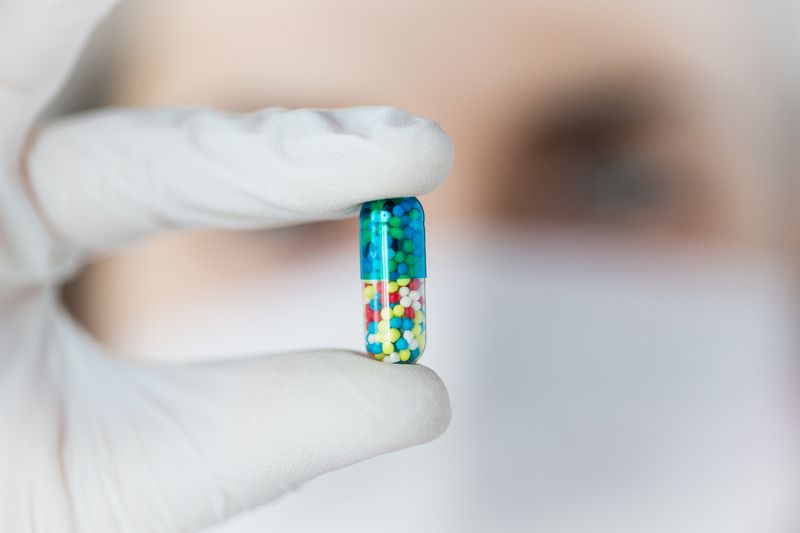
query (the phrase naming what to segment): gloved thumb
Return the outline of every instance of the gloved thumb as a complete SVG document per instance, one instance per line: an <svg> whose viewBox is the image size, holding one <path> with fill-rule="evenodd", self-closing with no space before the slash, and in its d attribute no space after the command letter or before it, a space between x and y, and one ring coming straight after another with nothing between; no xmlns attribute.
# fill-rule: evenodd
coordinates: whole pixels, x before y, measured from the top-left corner
<svg viewBox="0 0 800 533"><path fill-rule="evenodd" d="M131 524L132 531L186 531L219 522L235 514L270 501L318 475L382 454L429 441L441 434L450 421L450 404L444 385L433 371L420 365L386 365L347 351L319 351L257 357L216 363L165 367L142 367L114 361L112 366L125 368L112 379L103 379L103 387L111 386L106 395L118 404L111 409L109 398L102 405L76 407L74 403L68 411L83 415L81 422L68 423L65 453L66 479L81 495L72 500L87 508L78 509L80 531L110 531L120 524Z"/></svg>

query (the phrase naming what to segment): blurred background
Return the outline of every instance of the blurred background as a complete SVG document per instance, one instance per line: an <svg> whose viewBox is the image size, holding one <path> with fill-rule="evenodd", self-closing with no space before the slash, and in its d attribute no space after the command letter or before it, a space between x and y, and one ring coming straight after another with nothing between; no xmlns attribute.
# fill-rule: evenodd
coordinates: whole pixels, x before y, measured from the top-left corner
<svg viewBox="0 0 800 533"><path fill-rule="evenodd" d="M265 107L395 106L437 120L455 141L455 169L441 188L422 199L427 218L429 342L423 363L438 371L451 391L454 415L451 429L432 444L371 460L312 482L282 500L209 532L313 531L524 532L633 531L790 533L800 531L800 456L796 288L798 277L798 116L800 7L795 1L660 1L448 0L368 1L143 0L123 5L97 33L75 77L51 112L110 106L211 106L241 113ZM91 266L66 291L67 302L87 327L124 357L177 361L321 346L362 349L356 222L344 221L266 232L193 232L155 238ZM338 302L333 317L323 302Z"/></svg>

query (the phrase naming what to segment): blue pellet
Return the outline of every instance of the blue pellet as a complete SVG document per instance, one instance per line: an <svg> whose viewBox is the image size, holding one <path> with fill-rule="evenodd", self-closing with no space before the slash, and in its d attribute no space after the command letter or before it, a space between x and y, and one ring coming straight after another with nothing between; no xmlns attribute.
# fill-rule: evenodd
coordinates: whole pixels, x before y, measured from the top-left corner
<svg viewBox="0 0 800 533"><path fill-rule="evenodd" d="M408 345L407 341L403 338L402 337L395 342L395 347L398 351L406 349Z"/></svg>
<svg viewBox="0 0 800 533"><path fill-rule="evenodd" d="M393 328L397 329L401 326L402 322L402 319L397 317L393 317L390 321L390 327Z"/></svg>
<svg viewBox="0 0 800 533"><path fill-rule="evenodd" d="M414 325L414 321L408 318L404 318L402 321L402 326L401 326L403 330L409 330L413 329Z"/></svg>

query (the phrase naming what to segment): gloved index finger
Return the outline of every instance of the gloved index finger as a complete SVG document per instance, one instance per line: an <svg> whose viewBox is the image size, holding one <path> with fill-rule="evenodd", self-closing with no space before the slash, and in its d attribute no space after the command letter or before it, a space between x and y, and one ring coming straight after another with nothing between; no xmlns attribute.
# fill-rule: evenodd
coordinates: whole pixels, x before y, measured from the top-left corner
<svg viewBox="0 0 800 533"><path fill-rule="evenodd" d="M361 202L377 198L419 195L432 191L450 171L454 152L449 138L436 123L392 108L365 107L328 111L271 109L244 115L202 110L114 110L92 113L51 125L40 134L26 161L32 187L46 219L65 242L91 252L107 251L158 231L181 228L267 228L309 221L340 218L354 213Z"/></svg>
<svg viewBox="0 0 800 533"><path fill-rule="evenodd" d="M6 0L0 3L0 114L3 118L0 127L0 136L13 135L25 135L23 129L60 86L68 74L88 37L98 22L118 0Z"/></svg>

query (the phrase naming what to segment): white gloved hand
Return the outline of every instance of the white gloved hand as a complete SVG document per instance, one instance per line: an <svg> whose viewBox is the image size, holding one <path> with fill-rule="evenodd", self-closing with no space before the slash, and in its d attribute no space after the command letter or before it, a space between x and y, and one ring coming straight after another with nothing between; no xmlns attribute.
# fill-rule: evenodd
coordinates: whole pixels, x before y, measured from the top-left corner
<svg viewBox="0 0 800 533"><path fill-rule="evenodd" d="M448 396L439 378L426 367L386 365L346 351L322 351L258 357L209 364L147 366L113 358L68 317L58 298L59 284L87 258L164 229L212 227L241 228L266 227L351 216L361 201L377 198L424 194L437 186L452 165L452 145L436 124L389 108L361 108L333 112L269 110L245 116L193 110L109 110L63 120L47 127L30 140L29 131L37 112L56 92L90 32L110 6L110 0L8 0L0 6L0 286L0 532L114 532L189 531L274 499L316 475L380 454L432 440L446 428L450 415ZM393 494L366 494L353 497L393 498Z"/></svg>

